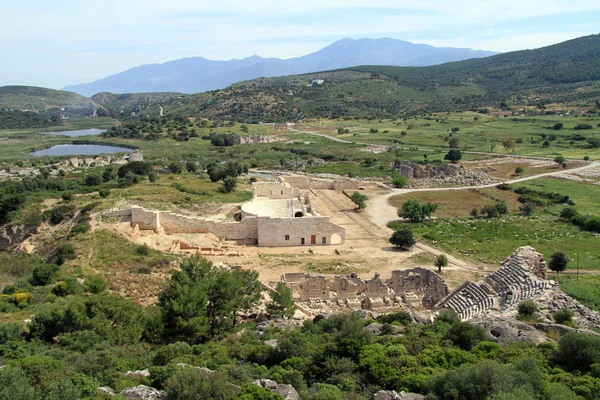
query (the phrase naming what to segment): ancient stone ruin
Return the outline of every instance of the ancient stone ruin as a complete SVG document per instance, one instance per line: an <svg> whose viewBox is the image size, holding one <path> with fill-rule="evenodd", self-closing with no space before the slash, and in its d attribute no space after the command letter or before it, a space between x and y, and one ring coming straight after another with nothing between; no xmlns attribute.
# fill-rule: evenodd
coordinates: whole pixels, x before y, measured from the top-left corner
<svg viewBox="0 0 600 400"><path fill-rule="evenodd" d="M391 279L384 281L377 272L372 279L362 279L355 273L347 275L338 275L330 278L323 275L314 275L303 273L287 273L281 276L281 281L290 287L295 301L307 303L309 308L326 309L344 308L356 310L360 309L375 310L382 312L402 308L410 308L429 309L438 301L447 295L448 289L442 278L433 271L422 268L393 271Z"/></svg>
<svg viewBox="0 0 600 400"><path fill-rule="evenodd" d="M127 210L105 212L104 216L126 218L130 220L132 229L149 230L171 234L197 234L210 233L223 240L235 241L242 244L252 244L270 247L315 246L344 244L345 238L345 229L331 222L329 216L319 215L313 208L309 191L296 189L284 181L278 182L258 182L254 184L254 199L242 205L239 217L236 221L225 221L187 216L169 212L147 210L140 207L132 207ZM187 244L179 242L179 248L184 249ZM187 250L194 250L192 246L187 246Z"/></svg>
<svg viewBox="0 0 600 400"><path fill-rule="evenodd" d="M403 176L409 179L419 179L446 178L458 174L462 167L453 164L445 163L439 165L427 164L425 166L409 161L405 161L400 165L398 167L398 172Z"/></svg>

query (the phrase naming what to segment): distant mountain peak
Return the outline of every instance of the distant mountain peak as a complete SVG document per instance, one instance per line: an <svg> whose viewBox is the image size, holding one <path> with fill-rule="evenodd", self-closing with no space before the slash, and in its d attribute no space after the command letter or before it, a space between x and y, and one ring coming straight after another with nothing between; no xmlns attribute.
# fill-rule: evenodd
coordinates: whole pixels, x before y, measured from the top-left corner
<svg viewBox="0 0 600 400"><path fill-rule="evenodd" d="M264 58L258 55L253 55L247 58L224 61L215 61L200 57L190 57L158 64L142 65L114 75L89 83L70 86L63 88L89 97L100 92L122 93L171 92L194 93L224 88L236 82L258 78L292 75L364 65L415 66L423 66L488 56L496 54L491 52L475 51L467 49L440 48L388 38L363 38L359 39L345 38L310 54L285 60L276 58Z"/></svg>

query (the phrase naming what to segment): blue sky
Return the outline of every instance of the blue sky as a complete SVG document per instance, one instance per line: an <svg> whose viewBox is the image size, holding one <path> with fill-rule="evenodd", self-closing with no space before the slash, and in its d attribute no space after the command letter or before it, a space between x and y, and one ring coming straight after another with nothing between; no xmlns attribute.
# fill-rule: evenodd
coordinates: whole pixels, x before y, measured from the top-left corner
<svg viewBox="0 0 600 400"><path fill-rule="evenodd" d="M41 1L4 0L0 20L0 86L16 84L44 86L54 88L96 80L141 64L158 63L185 57L202 56L211 59L241 58L257 54L266 57L288 58L310 53L343 38L386 37L439 46L464 47L502 52L541 47L574 38L600 32L600 1L530 0L509 3L505 0L456 0L452 1L430 0L411 1L399 0L306 0L300 1L244 0L161 0L105 0L101 2L84 2L71 0Z"/></svg>

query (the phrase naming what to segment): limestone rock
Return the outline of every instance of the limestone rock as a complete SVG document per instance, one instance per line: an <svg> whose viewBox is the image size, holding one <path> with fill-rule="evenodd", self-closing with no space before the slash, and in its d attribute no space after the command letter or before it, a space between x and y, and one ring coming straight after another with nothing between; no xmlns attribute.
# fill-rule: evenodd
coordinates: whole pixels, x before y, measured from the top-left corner
<svg viewBox="0 0 600 400"><path fill-rule="evenodd" d="M115 390L111 388L106 386L103 386L98 388L98 391L101 393L107 394L112 396L116 395L116 391Z"/></svg>
<svg viewBox="0 0 600 400"><path fill-rule="evenodd" d="M150 375L150 373L148 369L145 369L143 370L129 371L125 372L125 375L128 376L132 375L135 376L149 377Z"/></svg>
<svg viewBox="0 0 600 400"><path fill-rule="evenodd" d="M162 399L166 398L167 393L145 385L139 385L137 386L123 389L119 394L124 397L128 400L140 399L141 400L155 400Z"/></svg>
<svg viewBox="0 0 600 400"><path fill-rule="evenodd" d="M254 380L253 383L254 384L270 390L274 393L281 395L285 400L301 400L299 395L293 386L285 384L279 384L272 380L266 379Z"/></svg>
<svg viewBox="0 0 600 400"><path fill-rule="evenodd" d="M382 390L373 395L372 400L426 400L426 396L418 394L402 392L399 395L396 391Z"/></svg>
<svg viewBox="0 0 600 400"><path fill-rule="evenodd" d="M573 328L568 326L557 324L537 323L533 326L537 329L544 332L556 331L560 333L561 335L567 333L577 333L589 335L594 336L600 336L600 333L588 329L582 328L584 329Z"/></svg>
<svg viewBox="0 0 600 400"><path fill-rule="evenodd" d="M378 336L384 335L384 325L379 323L374 322L367 326L362 329L365 331L367 331L372 333L373 335ZM388 329L390 329L389 335L390 334L397 334L395 335L402 334L404 331L404 327L400 326L392 325L388 325Z"/></svg>
<svg viewBox="0 0 600 400"><path fill-rule="evenodd" d="M7 250L11 246L21 243L38 230L37 228L29 226L21 225L16 225L9 228L6 228L2 231L0 231L0 250L3 251Z"/></svg>
<svg viewBox="0 0 600 400"><path fill-rule="evenodd" d="M259 332L270 328L276 328L286 330L295 328L302 325L302 321L298 320L288 319L278 319L274 320L268 320L257 324L256 328Z"/></svg>
<svg viewBox="0 0 600 400"><path fill-rule="evenodd" d="M484 327L489 340L500 344L504 344L517 341L521 341L533 343L536 345L550 340L544 333L537 330L534 327L511 318L495 317L484 317L472 319L468 322L474 325Z"/></svg>

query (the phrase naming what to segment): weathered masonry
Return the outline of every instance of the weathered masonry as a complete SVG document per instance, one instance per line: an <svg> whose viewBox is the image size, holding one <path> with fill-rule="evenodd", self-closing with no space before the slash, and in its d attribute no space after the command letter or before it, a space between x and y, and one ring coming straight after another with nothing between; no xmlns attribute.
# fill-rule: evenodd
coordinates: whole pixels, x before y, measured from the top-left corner
<svg viewBox="0 0 600 400"><path fill-rule="evenodd" d="M301 191L282 181L280 182L254 183L254 197L252 201L241 206L240 221L218 221L186 216L169 212L154 211L146 210L140 207L130 208L131 225L141 230L161 230L169 234L184 233L211 233L223 239L269 247L334 245L343 244L345 240L345 229L331 222L329 216L322 216L313 210L308 191Z"/></svg>

